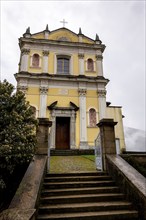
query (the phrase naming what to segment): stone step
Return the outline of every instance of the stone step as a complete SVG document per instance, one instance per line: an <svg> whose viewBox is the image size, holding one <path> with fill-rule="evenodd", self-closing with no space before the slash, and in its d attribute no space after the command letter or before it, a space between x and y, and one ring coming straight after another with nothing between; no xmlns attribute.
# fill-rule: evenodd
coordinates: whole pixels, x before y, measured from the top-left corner
<svg viewBox="0 0 146 220"><path fill-rule="evenodd" d="M92 172L94 171L90 172L78 172L64 173L48 173L47 172L46 177L68 177L72 176L70 177L75 176L75 177L78 176L94 176L94 175L98 176L102 176L107 175L107 172L102 171L98 171Z"/></svg>
<svg viewBox="0 0 146 220"><path fill-rule="evenodd" d="M78 182L83 181L91 181L106 180L112 180L112 178L111 177L107 175L99 176L93 175L95 176L73 176L63 177L65 176L59 177L46 177L44 180L44 182L70 182L68 181L72 182L75 182L80 181Z"/></svg>
<svg viewBox="0 0 146 220"><path fill-rule="evenodd" d="M63 150L59 150L51 149L50 151L50 155L53 156L72 156L76 155L74 156L83 155L94 155L95 152L94 149L75 149Z"/></svg>
<svg viewBox="0 0 146 220"><path fill-rule="evenodd" d="M124 200L124 194L120 193L103 193L101 194L92 194L78 195L74 195L58 196L54 196L44 197L40 199L40 204L63 204L78 203L97 202L109 201L113 201Z"/></svg>
<svg viewBox="0 0 146 220"><path fill-rule="evenodd" d="M91 187L107 186L114 186L115 184L115 182L111 180L104 180L100 181L84 181L68 182L46 182L48 183L44 182L43 185L43 187L46 189L55 189L70 188L76 188Z"/></svg>
<svg viewBox="0 0 146 220"><path fill-rule="evenodd" d="M104 187L96 187L80 188L72 188L58 189L54 189L50 190L44 189L42 191L42 197L47 196L59 195L58 196L64 195L68 195L89 194L106 193L111 193L111 192L115 193L119 192L119 188L116 186L108 186Z"/></svg>
<svg viewBox="0 0 146 220"><path fill-rule="evenodd" d="M40 220L46 219L51 220L57 219L59 220L63 219L61 220L83 220L103 220L136 220L138 219L138 215L137 211L131 210L118 210L111 211L112 210L108 211L103 211L85 212L73 213L55 214L48 215L48 214L43 215L39 215L37 219Z"/></svg>
<svg viewBox="0 0 146 220"><path fill-rule="evenodd" d="M50 205L46 205L40 206L39 213L40 214L49 214L66 213L85 212L103 211L116 210L132 210L133 208L132 204L130 202L124 201L111 201L109 202L102 202L80 203L62 204Z"/></svg>
<svg viewBox="0 0 146 220"><path fill-rule="evenodd" d="M79 173L69 173L47 174L44 180L40 201L39 209L38 213L37 220L46 219L51 220L55 219L78 220L90 220L94 219L103 220L138 220L138 212L133 209L132 203L125 200L126 196L122 193L110 176L105 172L83 172Z"/></svg>

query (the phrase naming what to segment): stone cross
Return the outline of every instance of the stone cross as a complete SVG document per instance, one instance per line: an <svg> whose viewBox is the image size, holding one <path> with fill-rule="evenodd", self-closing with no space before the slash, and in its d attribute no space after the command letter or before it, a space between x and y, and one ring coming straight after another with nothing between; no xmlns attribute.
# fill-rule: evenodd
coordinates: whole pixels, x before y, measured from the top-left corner
<svg viewBox="0 0 146 220"><path fill-rule="evenodd" d="M63 23L63 27L65 27L65 24L69 23L65 21L65 19L62 20L64 21L60 21L60 23Z"/></svg>

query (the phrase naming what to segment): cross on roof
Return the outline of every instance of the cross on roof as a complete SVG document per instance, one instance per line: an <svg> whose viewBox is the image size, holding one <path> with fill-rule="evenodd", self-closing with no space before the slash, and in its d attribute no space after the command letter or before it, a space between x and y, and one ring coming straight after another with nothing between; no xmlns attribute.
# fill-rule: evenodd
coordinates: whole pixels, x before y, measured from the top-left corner
<svg viewBox="0 0 146 220"><path fill-rule="evenodd" d="M62 20L64 21L60 21L60 23L63 23L63 27L65 27L65 24L69 23L65 21L65 19Z"/></svg>

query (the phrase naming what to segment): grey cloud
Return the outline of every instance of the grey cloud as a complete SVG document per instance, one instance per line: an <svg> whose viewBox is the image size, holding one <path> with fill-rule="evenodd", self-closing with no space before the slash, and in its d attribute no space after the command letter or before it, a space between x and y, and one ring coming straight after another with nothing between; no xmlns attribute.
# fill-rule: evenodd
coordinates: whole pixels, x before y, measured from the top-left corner
<svg viewBox="0 0 146 220"><path fill-rule="evenodd" d="M125 129L125 134L126 150L129 151L146 152L146 138L145 134L146 135L144 131L143 130L135 129L127 127L123 128Z"/></svg>
<svg viewBox="0 0 146 220"><path fill-rule="evenodd" d="M51 31L62 26L60 22L64 17L69 23L65 26L77 33L81 26L83 34L84 34L94 39L97 32L102 41L107 47L104 53L104 57L103 64L105 77L110 79L109 85L107 87L107 99L114 105L123 105L123 114L125 115L124 124L126 126L144 129L145 107L145 85L144 81L145 75L145 49L145 33L144 20L145 14L143 1L71 1L58 1L5 1L7 2L1 1L1 53L2 59L1 68L3 79L6 78L16 85L16 82L13 75L18 69L19 55L18 38L22 36L28 26L29 26L32 33L38 32L45 29L46 24L48 24Z"/></svg>

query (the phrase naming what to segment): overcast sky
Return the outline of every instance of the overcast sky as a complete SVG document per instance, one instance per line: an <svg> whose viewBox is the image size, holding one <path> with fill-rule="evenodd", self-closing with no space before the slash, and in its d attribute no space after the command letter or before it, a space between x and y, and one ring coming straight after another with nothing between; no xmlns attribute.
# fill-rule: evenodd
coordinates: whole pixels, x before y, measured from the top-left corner
<svg viewBox="0 0 146 220"><path fill-rule="evenodd" d="M122 106L123 115L125 116L124 121L124 126L131 127L144 130L145 128L145 45L145 1L140 0L112 1L59 1L5 1L1 0L1 80L6 79L16 86L16 82L13 74L14 74L18 71L18 67L20 52L18 44L18 38L22 36L28 26L30 26L31 33L43 31L48 23L50 31L62 27L61 20L65 19L68 22L65 27L76 33L78 33L80 26L82 29L82 33L87 36L94 39L96 34L97 33L102 41L106 46L103 63L104 72L104 76L110 80L110 81L107 87L107 101L110 101L114 105Z"/></svg>

